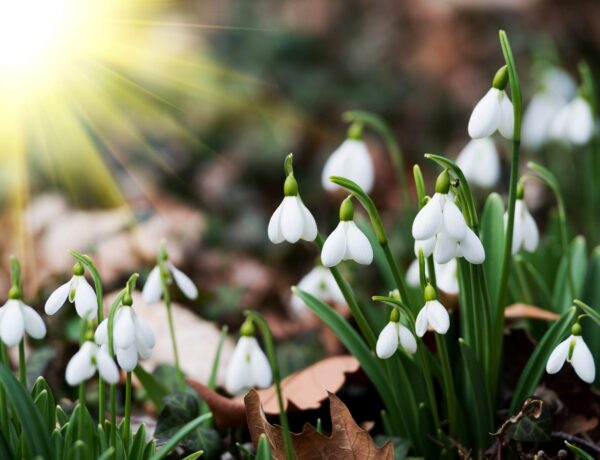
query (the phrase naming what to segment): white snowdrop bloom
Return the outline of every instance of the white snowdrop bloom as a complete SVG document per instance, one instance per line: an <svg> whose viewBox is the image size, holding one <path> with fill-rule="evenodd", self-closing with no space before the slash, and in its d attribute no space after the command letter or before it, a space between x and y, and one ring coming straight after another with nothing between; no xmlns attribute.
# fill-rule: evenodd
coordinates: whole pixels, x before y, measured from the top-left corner
<svg viewBox="0 0 600 460"><path fill-rule="evenodd" d="M425 303L417 316L415 324L415 328L416 334L422 338L427 331L430 325L434 331L440 334L444 334L449 330L450 321L448 313L445 307L437 300L437 296L434 289L431 285L427 285L425 292Z"/></svg>
<svg viewBox="0 0 600 460"><path fill-rule="evenodd" d="M458 268L456 259L454 258L445 264L439 264L434 261L434 265L437 287L448 294L455 295L459 293L459 287L457 275L457 270ZM408 268L406 275L406 280L409 286L416 288L420 287L420 279L418 259L415 259ZM425 264L425 273L426 277L429 277L429 269L428 264Z"/></svg>
<svg viewBox="0 0 600 460"><path fill-rule="evenodd" d="M472 229L468 228L465 238L461 241L458 242L456 257L462 257L472 264L482 264L485 260L485 251L480 239L479 238ZM439 263L446 263L450 260L445 261Z"/></svg>
<svg viewBox="0 0 600 460"><path fill-rule="evenodd" d="M66 369L66 380L69 385L75 386L91 378L97 370L102 379L110 384L116 384L119 379L119 371L116 364L109 354L107 345L98 346L97 344L91 341L85 341L81 346L79 351L70 359Z"/></svg>
<svg viewBox="0 0 600 460"><path fill-rule="evenodd" d="M268 236L271 242L276 244L286 241L294 243L301 239L308 241L313 241L317 235L317 228L315 220L311 213L303 203L298 193L298 186L293 174L289 174L285 180L284 189L284 198L280 206L276 209L271 218L268 225Z"/></svg>
<svg viewBox="0 0 600 460"><path fill-rule="evenodd" d="M400 315L397 309L393 309L390 316L390 320L386 326L381 331L376 344L376 353L379 358L386 359L392 356L400 346L408 353L415 353L417 349L417 344L415 338L409 329L400 323Z"/></svg>
<svg viewBox="0 0 600 460"><path fill-rule="evenodd" d="M581 327L577 322L572 329L572 334L555 348L549 357L546 367L546 372L550 374L554 374L560 371L563 366L565 361L571 363L577 375L584 381L591 384L595 379L595 366L594 359L588 347L581 336Z"/></svg>
<svg viewBox="0 0 600 460"><path fill-rule="evenodd" d="M70 303L74 303L78 316L84 319L91 320L97 316L97 298L94 290L85 278L83 266L78 261L73 268L73 277L67 282L59 287L50 295L45 304L45 312L49 315L54 315L65 303L68 299Z"/></svg>
<svg viewBox="0 0 600 460"><path fill-rule="evenodd" d="M346 304L345 299L339 287L329 269L322 266L316 266L307 274L301 279L297 286L299 290L306 292L312 295L325 303ZM300 314L306 310L306 305L298 295L292 293L291 302L291 307L296 314Z"/></svg>
<svg viewBox="0 0 600 460"><path fill-rule="evenodd" d="M155 303L159 301L163 294L163 286L161 280L160 266L156 265L151 271L142 290L142 297L145 303ZM192 300L197 298L198 294L198 290L193 281L184 273L173 265L173 264L170 260L166 260L164 263L171 276L169 277L168 282L171 282L171 277L182 292L186 297Z"/></svg>
<svg viewBox="0 0 600 460"><path fill-rule="evenodd" d="M123 305L119 308L115 315L113 325L113 344L118 363L121 368L128 372L133 370L138 363L139 359L146 359L150 357L152 350L156 343L154 334L145 319L137 315L132 307ZM108 345L108 319L104 319L100 324L95 333L95 342L101 345Z"/></svg>
<svg viewBox="0 0 600 460"><path fill-rule="evenodd" d="M586 144L591 140L594 130L594 120L591 107L588 101L579 95L559 110L550 124L549 129L549 136L551 139L569 142L576 145L582 145Z"/></svg>
<svg viewBox="0 0 600 460"><path fill-rule="evenodd" d="M9 292L9 299L0 309L0 339L8 346L14 346L20 343L23 338L25 333L35 339L42 339L46 334L46 327L40 315L31 307L23 303L19 298L12 298Z"/></svg>
<svg viewBox="0 0 600 460"><path fill-rule="evenodd" d="M467 180L483 188L490 188L496 185L500 177L500 159L495 144L491 138L488 137L479 139L473 139L465 146L456 159L456 163L463 172Z"/></svg>
<svg viewBox="0 0 600 460"><path fill-rule="evenodd" d="M354 208L352 204L351 195L342 202L340 209L340 221L337 227L327 238L323 246L321 254L321 261L325 267L332 267L344 260L353 260L359 264L368 265L373 261L373 251L369 240L353 221Z"/></svg>
<svg viewBox="0 0 600 460"><path fill-rule="evenodd" d="M268 359L260 347L255 337L248 335L242 335L239 339L228 365L226 376L225 386L228 392L232 394L236 394L242 390L255 387L265 388L271 385L272 381L272 371Z"/></svg>
<svg viewBox="0 0 600 460"><path fill-rule="evenodd" d="M332 183L329 179L332 176L339 176L351 180L360 186L365 192L369 193L372 189L374 182L374 168L372 160L366 145L362 139L358 139L348 138L332 153L325 164L322 174L322 185L327 191L331 191L341 188L337 185Z"/></svg>
<svg viewBox="0 0 600 460"><path fill-rule="evenodd" d="M536 223L530 213L526 204L522 197L515 200L515 217L513 233L512 249L512 253L515 254L522 248L529 252L533 252L537 249L539 242L539 231ZM504 216L504 224L506 229L508 222L508 210Z"/></svg>

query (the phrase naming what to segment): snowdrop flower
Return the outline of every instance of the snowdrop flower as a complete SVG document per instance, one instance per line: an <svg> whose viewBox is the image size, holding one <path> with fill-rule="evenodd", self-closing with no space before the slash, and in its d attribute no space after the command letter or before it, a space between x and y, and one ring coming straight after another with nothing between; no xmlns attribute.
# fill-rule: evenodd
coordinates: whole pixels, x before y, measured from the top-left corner
<svg viewBox="0 0 600 460"><path fill-rule="evenodd" d="M546 367L546 372L550 374L554 374L560 371L566 361L572 365L576 373L581 379L587 383L592 383L595 379L595 365L593 357L588 347L581 336L581 327L579 323L575 323L572 328L571 335L554 349L549 358Z"/></svg>
<svg viewBox="0 0 600 460"><path fill-rule="evenodd" d="M340 210L340 222L334 231L329 235L324 244L321 254L321 259L324 266L329 267L335 266L344 260L353 260L359 264L368 265L372 262L373 256L373 251L369 241L362 231L357 227L353 220L354 210L351 196L348 196L342 203Z"/></svg>
<svg viewBox="0 0 600 460"><path fill-rule="evenodd" d="M483 188L490 188L496 185L500 177L500 162L498 153L494 143L491 138L486 137L479 139L473 139L465 146L456 159L456 163L463 172L467 180Z"/></svg>
<svg viewBox="0 0 600 460"><path fill-rule="evenodd" d="M459 287L457 273L458 268L456 259L454 258L445 264L439 264L434 261L434 267L436 280L438 289L450 295L457 295L459 292ZM406 279L409 286L416 288L420 287L420 279L418 259L415 259L411 264L407 270ZM428 264L425 264L425 274L428 279L429 277L429 268Z"/></svg>
<svg viewBox="0 0 600 460"><path fill-rule="evenodd" d="M408 328L400 323L400 314L397 308L393 308L389 322L382 330L377 340L376 349L377 356L382 359L390 358L397 350L400 345L408 353L415 353L417 349L417 344L415 338Z"/></svg>
<svg viewBox="0 0 600 460"><path fill-rule="evenodd" d="M519 184L517 190L517 198L515 202L515 217L513 233L512 249L512 253L515 254L522 248L529 252L533 252L538 247L539 241L539 231L536 223L531 215L523 198L523 189L522 184ZM508 210L504 216L504 224L506 229L508 222Z"/></svg>
<svg viewBox="0 0 600 460"><path fill-rule="evenodd" d="M114 318L113 329L113 343L118 364L123 369L128 372L132 371L138 363L139 358L146 359L151 356L152 349L155 345L155 336L147 322L141 317L136 314L126 296L121 307L117 311ZM104 319L100 324L95 333L95 342L101 345L108 345L108 319Z"/></svg>
<svg viewBox="0 0 600 460"><path fill-rule="evenodd" d="M74 303L78 316L89 321L97 316L97 298L94 290L84 276L84 268L81 263L77 262L73 267L72 272L73 276L69 281L56 289L47 300L45 304L45 312L49 315L53 315L64 305L67 300L71 303Z"/></svg>
<svg viewBox="0 0 600 460"><path fill-rule="evenodd" d="M155 303L159 301L163 294L163 286L161 278L161 265L167 273L167 282L171 283L173 279L184 295L191 300L196 299L198 295L198 290L193 281L184 273L173 265L173 263L168 259L168 255L162 243L159 252L159 263L151 271L142 290L142 297L145 303Z"/></svg>
<svg viewBox="0 0 600 460"><path fill-rule="evenodd" d="M351 180L358 184L367 194L371 191L374 181L374 168L372 160L366 145L362 138L362 127L357 124L353 124L349 130L348 137L331 155L325 164L322 175L322 184L327 191L331 191L341 188L337 185L332 183L329 179L332 176L340 176Z"/></svg>
<svg viewBox="0 0 600 460"><path fill-rule="evenodd" d="M594 130L594 118L590 104L583 96L577 96L570 102L560 109L553 119L549 127L549 136L551 139L564 141L577 145L585 145L591 140Z"/></svg>
<svg viewBox="0 0 600 460"><path fill-rule="evenodd" d="M498 71L494 77L492 87L476 105L471 115L468 126L468 132L471 138L476 139L488 137L498 130L502 136L510 140L513 138L514 122L514 116L512 103L506 93L505 88L508 82L508 70L507 66L503 66Z"/></svg>
<svg viewBox="0 0 600 460"><path fill-rule="evenodd" d="M271 242L276 244L286 241L294 243L301 239L308 241L313 241L317 235L317 228L315 220L310 212L303 203L298 193L298 186L292 171L287 177L284 184L284 199L280 205L273 214L268 225L268 236Z"/></svg>
<svg viewBox="0 0 600 460"><path fill-rule="evenodd" d="M240 331L241 335L236 346L228 365L225 384L227 391L233 395L244 389L256 387L265 388L271 385L272 381L272 371L268 359L260 347L254 335L254 326L248 319L242 326Z"/></svg>
<svg viewBox="0 0 600 460"><path fill-rule="evenodd" d="M312 295L322 301L326 303L346 304L345 299L330 270L322 266L316 266L298 282L297 288ZM292 294L291 301L291 307L296 314L299 314L306 310L305 304L297 294Z"/></svg>
<svg viewBox="0 0 600 460"><path fill-rule="evenodd" d="M46 327L40 315L31 307L22 302L19 289L14 286L9 290L9 299L0 309L0 339L8 346L14 346L20 343L26 333L31 337L35 339L42 339L46 334Z"/></svg>
<svg viewBox="0 0 600 460"><path fill-rule="evenodd" d="M81 346L80 350L70 359L66 369L66 380L69 385L75 386L91 378L97 370L102 379L110 384L116 384L119 379L119 371L116 364L109 354L107 345L99 346L92 341L85 341Z"/></svg>
<svg viewBox="0 0 600 460"><path fill-rule="evenodd" d="M448 331L450 323L448 312L444 306L437 300L437 296L434 288L429 283L425 289L424 295L425 297L425 304L417 315L415 326L416 334L422 338L427 331L430 325L434 331L440 334L444 334Z"/></svg>

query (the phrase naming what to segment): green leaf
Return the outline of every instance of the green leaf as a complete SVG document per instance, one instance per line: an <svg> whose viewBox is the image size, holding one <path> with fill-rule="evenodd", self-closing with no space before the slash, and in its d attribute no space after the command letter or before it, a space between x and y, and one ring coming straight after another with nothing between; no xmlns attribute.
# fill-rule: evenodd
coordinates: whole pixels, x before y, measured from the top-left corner
<svg viewBox="0 0 600 460"><path fill-rule="evenodd" d="M48 424L49 433L53 431L56 425L57 416L56 411L56 403L51 389L43 377L38 377L33 386L31 392L34 401L41 393L46 392L45 406L46 406L43 410L37 402L35 403L38 409Z"/></svg>
<svg viewBox="0 0 600 460"><path fill-rule="evenodd" d="M150 460L161 460L174 448L190 433L200 426L203 423L207 420L212 417L212 414L203 414L189 422L178 430L160 450L150 457Z"/></svg>
<svg viewBox="0 0 600 460"><path fill-rule="evenodd" d="M10 447L10 444L7 439L4 432L0 430L0 459L12 460L15 458L13 453Z"/></svg>
<svg viewBox="0 0 600 460"><path fill-rule="evenodd" d="M107 460L111 459L114 454L115 450L114 447L111 446L101 454L98 458L98 460Z"/></svg>
<svg viewBox="0 0 600 460"><path fill-rule="evenodd" d="M56 351L51 346L44 346L33 351L27 358L27 382L30 387L39 377L43 375L49 365L56 356Z"/></svg>
<svg viewBox="0 0 600 460"><path fill-rule="evenodd" d="M552 298L555 311L561 313L567 310L574 298L580 297L583 287L586 274L587 264L586 256L587 252L585 239L579 235L572 241L569 247L570 260L572 273L576 291L573 297L570 293L567 268L568 264L566 257L562 259L556 276Z"/></svg>
<svg viewBox="0 0 600 460"><path fill-rule="evenodd" d="M405 459L410 449L411 445L409 440L397 437L391 437L383 435L378 435L373 438L378 447L383 447L387 442L391 440L394 448L394 460L401 460Z"/></svg>
<svg viewBox="0 0 600 460"><path fill-rule="evenodd" d="M145 390L148 396L155 406L157 411L161 411L163 407L163 398L167 396L168 392L161 382L152 375L147 372L140 364L134 369L134 373Z"/></svg>
<svg viewBox="0 0 600 460"><path fill-rule="evenodd" d="M506 433L512 440L520 442L544 442L550 440L551 436L551 430L552 420L549 411L546 407L546 405L542 405L541 413L538 418L529 415L522 418L507 429Z"/></svg>
<svg viewBox="0 0 600 460"><path fill-rule="evenodd" d="M577 455L583 460L594 460L593 456L589 454L579 447L566 441L565 440L565 445L573 452Z"/></svg>
<svg viewBox="0 0 600 460"><path fill-rule="evenodd" d="M138 459L142 456L145 445L146 439L146 430L145 425L142 424L137 431L133 437L133 441L129 450L129 457L134 459Z"/></svg>
<svg viewBox="0 0 600 460"><path fill-rule="evenodd" d="M484 268L486 275L489 293L491 299L497 299L503 260L504 244L504 205L501 197L496 193L491 193L486 201L481 218L481 226L480 237L485 250L485 257Z"/></svg>
<svg viewBox="0 0 600 460"><path fill-rule="evenodd" d="M51 435L51 441L54 447L55 458L59 459L63 458L63 445L64 447L63 437L61 431L58 429L54 429L54 430Z"/></svg>
<svg viewBox="0 0 600 460"><path fill-rule="evenodd" d="M256 451L255 460L273 460L271 449L266 436L263 432L259 438Z"/></svg>
<svg viewBox="0 0 600 460"><path fill-rule="evenodd" d="M203 455L203 451L200 450L185 457L183 460L195 460L202 456Z"/></svg>

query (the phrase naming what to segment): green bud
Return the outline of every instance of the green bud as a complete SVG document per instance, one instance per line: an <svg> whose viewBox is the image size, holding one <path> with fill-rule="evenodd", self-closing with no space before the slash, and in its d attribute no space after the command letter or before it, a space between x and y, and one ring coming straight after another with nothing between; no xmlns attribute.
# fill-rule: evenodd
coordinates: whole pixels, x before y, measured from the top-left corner
<svg viewBox="0 0 600 460"><path fill-rule="evenodd" d="M352 201L352 197L350 194L342 203L340 207L340 211L339 215L340 217L340 221L352 221L354 214L354 209Z"/></svg>
<svg viewBox="0 0 600 460"><path fill-rule="evenodd" d="M242 325L240 329L240 335L246 337L251 337L255 335L255 328L251 319L247 318L245 321Z"/></svg>
<svg viewBox="0 0 600 460"><path fill-rule="evenodd" d="M402 300L398 289L395 289L389 292L389 297L392 298L396 300Z"/></svg>
<svg viewBox="0 0 600 460"><path fill-rule="evenodd" d="M424 291L424 297L426 302L432 301L437 299L437 295L435 290L431 284L427 284Z"/></svg>
<svg viewBox="0 0 600 460"><path fill-rule="evenodd" d="M516 199L522 200L524 197L524 187L521 181L519 181L517 185L516 194Z"/></svg>
<svg viewBox="0 0 600 460"><path fill-rule="evenodd" d="M390 322L394 322L395 323L399 322L400 318L400 313L398 308L395 308L391 311L390 316Z"/></svg>
<svg viewBox="0 0 600 460"><path fill-rule="evenodd" d="M506 88L509 78L508 70L508 66L504 65L497 71L493 79L492 86L497 89L502 90Z"/></svg>
<svg viewBox="0 0 600 460"><path fill-rule="evenodd" d="M8 296L8 298L12 300L17 299L21 299L21 292L18 286L12 286L9 291Z"/></svg>
<svg viewBox="0 0 600 460"><path fill-rule="evenodd" d="M436 185L435 189L437 194L438 193L447 194L449 190L450 186L450 176L448 170L444 170L438 177L436 181Z"/></svg>
<svg viewBox="0 0 600 460"><path fill-rule="evenodd" d="M84 274L84 269L83 265L79 262L78 262L73 266L72 270L72 274L75 276L83 276Z"/></svg>
<svg viewBox="0 0 600 460"><path fill-rule="evenodd" d="M571 334L575 336L581 336L582 334L582 328L579 322L577 322L572 326L571 330Z"/></svg>
<svg viewBox="0 0 600 460"><path fill-rule="evenodd" d="M133 302L132 296L128 293L125 293L122 300L122 304L125 306L132 306Z"/></svg>
<svg viewBox="0 0 600 460"><path fill-rule="evenodd" d="M295 179L293 174L289 174L286 179L284 183L284 194L286 197L291 196L297 196L298 194L298 185L296 180Z"/></svg>
<svg viewBox="0 0 600 460"><path fill-rule="evenodd" d="M359 140L363 139L362 138L363 127L362 123L355 122L350 125L347 134L348 139Z"/></svg>

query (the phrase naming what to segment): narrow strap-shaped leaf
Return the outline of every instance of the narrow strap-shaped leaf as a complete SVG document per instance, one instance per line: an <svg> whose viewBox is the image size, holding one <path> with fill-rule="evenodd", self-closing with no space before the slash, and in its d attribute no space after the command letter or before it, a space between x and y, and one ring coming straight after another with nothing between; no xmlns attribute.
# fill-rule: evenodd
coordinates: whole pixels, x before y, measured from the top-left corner
<svg viewBox="0 0 600 460"><path fill-rule="evenodd" d="M204 451L200 450L200 451L195 452L185 457L183 460L195 460L199 458L203 455Z"/></svg>
<svg viewBox="0 0 600 460"><path fill-rule="evenodd" d="M502 263L504 248L504 205L501 197L496 193L491 193L487 199L484 208L481 219L481 231L480 229L481 241L485 250L485 258L484 267L488 284L490 298L497 299L500 280L500 274L502 267Z"/></svg>
<svg viewBox="0 0 600 460"><path fill-rule="evenodd" d="M166 457L169 452L178 445L180 441L197 427L199 426L207 420L212 417L211 413L208 414L204 414L192 420L185 425L181 428L170 438L168 442L163 445L162 448L151 457L150 456L151 460L160 460Z"/></svg>
<svg viewBox="0 0 600 460"><path fill-rule="evenodd" d="M0 457L1 459L12 460L15 458L8 441L6 438L5 434L0 430Z"/></svg>
<svg viewBox="0 0 600 460"><path fill-rule="evenodd" d="M272 460L272 455L269 443L265 434L264 433L260 435L257 447L256 452L255 460Z"/></svg>
<svg viewBox="0 0 600 460"><path fill-rule="evenodd" d="M583 460L594 460L594 457L579 447L566 441L565 440L565 445L573 452L577 455Z"/></svg>
<svg viewBox="0 0 600 460"><path fill-rule="evenodd" d="M168 395L168 391L154 376L149 373L139 364L134 370L134 373L144 388L148 396L152 401L159 413L163 407L163 398Z"/></svg>

